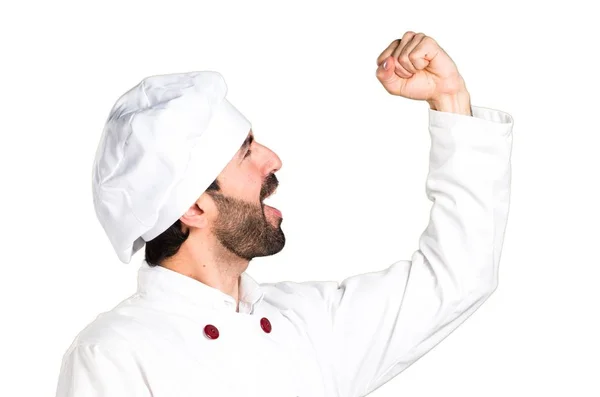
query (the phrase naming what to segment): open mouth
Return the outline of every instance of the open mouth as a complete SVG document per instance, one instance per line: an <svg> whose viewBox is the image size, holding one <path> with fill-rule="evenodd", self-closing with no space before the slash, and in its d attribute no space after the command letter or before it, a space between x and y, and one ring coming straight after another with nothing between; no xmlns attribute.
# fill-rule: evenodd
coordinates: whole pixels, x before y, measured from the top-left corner
<svg viewBox="0 0 600 397"><path fill-rule="evenodd" d="M269 200L269 204L270 203L272 196L276 193L277 189L275 189L272 193L265 198L261 203L262 204L265 211L269 211L272 214L278 217L282 216L281 210L280 212L278 209L267 204L265 204L265 201Z"/></svg>

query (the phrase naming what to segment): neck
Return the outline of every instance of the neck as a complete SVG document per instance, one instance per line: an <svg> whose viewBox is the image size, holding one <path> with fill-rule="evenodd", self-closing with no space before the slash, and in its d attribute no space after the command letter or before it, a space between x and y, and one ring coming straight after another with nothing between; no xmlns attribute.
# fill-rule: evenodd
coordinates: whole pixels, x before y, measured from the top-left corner
<svg viewBox="0 0 600 397"><path fill-rule="evenodd" d="M236 311L239 307L239 284L240 276L248 267L249 261L239 257L227 250L220 244L216 242L210 245L205 242L191 239L191 234L188 239L183 243L178 252L161 263L162 266L197 280L208 286L215 288L232 297L236 303Z"/></svg>

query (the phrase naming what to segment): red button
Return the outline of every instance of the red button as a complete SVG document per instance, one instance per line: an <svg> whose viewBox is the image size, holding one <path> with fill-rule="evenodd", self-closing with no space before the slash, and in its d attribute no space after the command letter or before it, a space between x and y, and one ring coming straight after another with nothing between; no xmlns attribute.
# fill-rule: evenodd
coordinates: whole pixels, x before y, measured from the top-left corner
<svg viewBox="0 0 600 397"><path fill-rule="evenodd" d="M271 332L272 328L270 321L266 318L262 318L260 321L261 327L264 331L264 332L269 333Z"/></svg>
<svg viewBox="0 0 600 397"><path fill-rule="evenodd" d="M206 336L210 339L216 339L219 337L219 333L218 329L214 326L209 324L204 327L204 332Z"/></svg>

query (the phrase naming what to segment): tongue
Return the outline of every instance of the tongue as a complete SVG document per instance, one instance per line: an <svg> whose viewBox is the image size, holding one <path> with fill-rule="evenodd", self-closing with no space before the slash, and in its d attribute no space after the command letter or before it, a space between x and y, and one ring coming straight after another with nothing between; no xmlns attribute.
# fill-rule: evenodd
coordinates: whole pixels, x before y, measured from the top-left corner
<svg viewBox="0 0 600 397"><path fill-rule="evenodd" d="M281 212L277 209L273 207L269 206L265 204L265 208L268 209L276 215L281 217L282 216Z"/></svg>

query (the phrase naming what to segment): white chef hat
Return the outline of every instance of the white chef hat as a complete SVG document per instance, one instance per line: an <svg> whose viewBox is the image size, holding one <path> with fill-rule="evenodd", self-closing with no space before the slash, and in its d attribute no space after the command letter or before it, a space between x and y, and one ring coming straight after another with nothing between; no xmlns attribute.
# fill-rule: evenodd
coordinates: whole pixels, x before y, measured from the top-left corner
<svg viewBox="0 0 600 397"><path fill-rule="evenodd" d="M227 86L222 75L214 70L149 76L120 97L113 107L106 122L96 153L92 173L94 207L97 216L120 260L124 263L129 263L133 254L179 219L217 177L237 152L248 134L252 124L226 99Z"/></svg>

